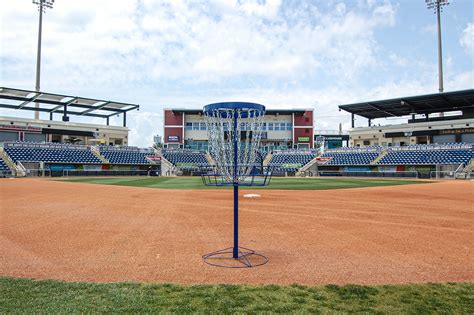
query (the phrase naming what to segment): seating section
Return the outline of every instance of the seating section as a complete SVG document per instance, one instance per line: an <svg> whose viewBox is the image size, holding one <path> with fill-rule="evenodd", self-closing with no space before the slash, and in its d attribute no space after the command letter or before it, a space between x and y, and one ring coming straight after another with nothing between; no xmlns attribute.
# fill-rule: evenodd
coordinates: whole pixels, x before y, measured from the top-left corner
<svg viewBox="0 0 474 315"><path fill-rule="evenodd" d="M135 147L124 147L118 148L114 147L100 146L99 149L101 154L112 164L150 164L150 161L146 159L146 156L155 156L154 152L150 151L145 152Z"/></svg>
<svg viewBox="0 0 474 315"><path fill-rule="evenodd" d="M377 162L378 165L423 165L446 164L454 164L458 165L462 163L467 164L474 156L474 149L445 149L443 150L428 150L406 151L388 151L387 155Z"/></svg>
<svg viewBox="0 0 474 315"><path fill-rule="evenodd" d="M367 165L371 163L379 154L379 152L349 152L345 153L339 152L327 152L321 156L324 158L332 158L325 165Z"/></svg>
<svg viewBox="0 0 474 315"><path fill-rule="evenodd" d="M5 145L5 151L15 163L19 161L22 162L35 162L58 163L96 164L101 164L102 162L85 146L65 144L43 143L15 142L17 143L10 143Z"/></svg>
<svg viewBox="0 0 474 315"><path fill-rule="evenodd" d="M316 157L316 154L312 151L284 151L278 152L273 153L272 157L268 165L275 170L279 170L287 172L295 172L302 167L308 163Z"/></svg>
<svg viewBox="0 0 474 315"><path fill-rule="evenodd" d="M11 170L9 168L1 158L0 161L0 172L5 171Z"/></svg>
<svg viewBox="0 0 474 315"><path fill-rule="evenodd" d="M210 166L206 158L205 153L197 151L179 150L164 150L162 153L164 158L170 162L177 167L183 170L190 170L202 167Z"/></svg>

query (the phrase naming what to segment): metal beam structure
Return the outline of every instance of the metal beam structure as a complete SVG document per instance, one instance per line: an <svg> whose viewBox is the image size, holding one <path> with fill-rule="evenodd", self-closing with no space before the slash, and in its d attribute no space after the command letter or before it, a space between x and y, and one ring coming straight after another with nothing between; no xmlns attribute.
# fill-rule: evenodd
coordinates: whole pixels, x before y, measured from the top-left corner
<svg viewBox="0 0 474 315"><path fill-rule="evenodd" d="M124 114L123 125L126 126L126 112L139 109L139 105L126 103L74 96L50 93L42 91L36 91L17 89L5 87L0 87L0 108L16 110L22 110L44 112L50 114L50 120L53 120L53 113L62 114L63 120L67 121L69 115L95 117L105 118L108 124L109 117L120 114ZM29 105L34 102L34 106ZM37 108L35 104L39 104Z"/></svg>
<svg viewBox="0 0 474 315"><path fill-rule="evenodd" d="M349 113L370 119L407 116L415 114L426 114L439 113L449 111L470 111L474 110L474 89L465 90L439 93L406 97L375 101L364 102L344 105L340 105L339 109L349 112Z"/></svg>

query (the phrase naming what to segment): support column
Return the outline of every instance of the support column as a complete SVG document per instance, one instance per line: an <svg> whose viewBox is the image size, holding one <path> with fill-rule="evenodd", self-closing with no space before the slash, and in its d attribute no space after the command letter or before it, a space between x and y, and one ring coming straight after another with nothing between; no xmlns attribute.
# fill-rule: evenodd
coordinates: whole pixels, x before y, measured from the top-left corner
<svg viewBox="0 0 474 315"><path fill-rule="evenodd" d="M69 121L69 119L67 115L67 104L64 104L64 106L63 119L61 119L65 122Z"/></svg>
<svg viewBox="0 0 474 315"><path fill-rule="evenodd" d="M124 112L123 115L123 127L126 127L126 112Z"/></svg>
<svg viewBox="0 0 474 315"><path fill-rule="evenodd" d="M234 235L233 254L233 258L237 258L239 257L238 240L238 186L236 185L235 184L233 188L234 192Z"/></svg>
<svg viewBox="0 0 474 315"><path fill-rule="evenodd" d="M106 125L109 126L109 117L106 117Z"/></svg>
<svg viewBox="0 0 474 315"><path fill-rule="evenodd" d="M355 122L354 113L351 113L351 128L354 128L355 124Z"/></svg>
<svg viewBox="0 0 474 315"><path fill-rule="evenodd" d="M238 121L236 112L234 110L234 117L233 122L234 120L233 133L233 148L234 152L233 163L234 161L233 170L234 206L234 237L233 254L233 258L236 259L239 257L238 240L238 164L237 166L238 160L238 140L237 129L237 125Z"/></svg>
<svg viewBox="0 0 474 315"><path fill-rule="evenodd" d="M53 112L50 112L50 119L52 122L53 118Z"/></svg>
<svg viewBox="0 0 474 315"><path fill-rule="evenodd" d="M368 126L371 127L371 119L368 119Z"/></svg>

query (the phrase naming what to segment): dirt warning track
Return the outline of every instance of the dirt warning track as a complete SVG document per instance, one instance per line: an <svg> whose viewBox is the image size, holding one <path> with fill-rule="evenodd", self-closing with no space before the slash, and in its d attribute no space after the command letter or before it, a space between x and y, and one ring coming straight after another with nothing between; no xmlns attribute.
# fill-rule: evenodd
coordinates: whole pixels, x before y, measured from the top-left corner
<svg viewBox="0 0 474 315"><path fill-rule="evenodd" d="M76 281L133 281L191 283L299 283L303 284L352 283L365 284L464 281L474 281L474 182L464 181L439 182L431 184L314 191L251 190L263 196L255 199L240 199L240 241L242 246L253 248L271 259L267 265L252 269L236 270L211 267L202 262L200 255L232 245L232 192L228 190L168 190L74 183L35 179L0 179L0 276L7 276Z"/></svg>

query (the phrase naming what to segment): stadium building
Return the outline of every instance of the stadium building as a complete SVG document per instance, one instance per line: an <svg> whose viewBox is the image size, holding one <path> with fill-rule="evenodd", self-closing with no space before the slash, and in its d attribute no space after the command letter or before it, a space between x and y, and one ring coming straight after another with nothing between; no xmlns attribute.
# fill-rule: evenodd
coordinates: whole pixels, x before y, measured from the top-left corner
<svg viewBox="0 0 474 315"><path fill-rule="evenodd" d="M65 175L134 175L149 174L159 172L160 166L159 159L153 149L132 147L128 146L127 112L138 109L139 105L65 95L0 87L0 107L16 111L36 111L49 114L49 120L31 119L15 117L0 117L0 176L7 175L27 176L32 174L37 175L61 176ZM73 122L69 121L71 116L102 118L106 124ZM122 115L122 126L110 126L110 118L118 115ZM54 120L58 115L61 120Z"/></svg>
<svg viewBox="0 0 474 315"><path fill-rule="evenodd" d="M260 150L260 163L270 167L274 176L337 176L455 178L472 176L474 169L474 89L344 105L338 107L352 114L352 128L346 134L340 128L337 132L313 131L314 109L267 109L263 122L263 131ZM0 107L16 110L37 111L49 114L50 120L40 120L6 117L0 117L0 174L23 176L38 174L49 176L93 175L97 176L118 175L197 175L216 163L208 152L208 133L202 109L164 109L163 146L155 142L155 148L140 148L129 146L126 119L127 111L138 109L138 105L64 95L7 88L0 88ZM80 116L104 119L105 125L71 122L69 116ZM375 126L373 120L392 117L399 119L407 118L407 122L393 125ZM355 115L368 119L368 127L354 127ZM121 114L123 121L121 126L110 126L109 119ZM62 119L54 120L58 115Z"/></svg>
<svg viewBox="0 0 474 315"><path fill-rule="evenodd" d="M313 132L313 109L305 109L271 110L266 111L263 124L263 130L261 144L261 148L263 152L268 152L276 150L301 149L312 149L314 145ZM206 124L201 110L179 109L164 109L164 148L169 149L186 149L207 151L208 144Z"/></svg>
<svg viewBox="0 0 474 315"><path fill-rule="evenodd" d="M421 144L466 143L474 143L474 90L467 90L406 97L385 100L365 102L338 106L340 109L351 113L351 128L349 132L350 139L349 146L354 147L379 146L403 146ZM406 123L392 125L378 126L373 124L375 119L396 118L399 117L409 117ZM354 127L355 115L368 119L368 127Z"/></svg>

